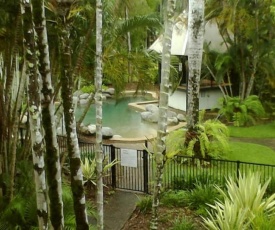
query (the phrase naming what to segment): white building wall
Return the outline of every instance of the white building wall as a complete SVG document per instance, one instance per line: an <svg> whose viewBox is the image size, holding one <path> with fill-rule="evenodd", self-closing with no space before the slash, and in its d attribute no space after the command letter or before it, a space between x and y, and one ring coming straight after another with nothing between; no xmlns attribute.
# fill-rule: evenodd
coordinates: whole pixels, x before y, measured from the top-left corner
<svg viewBox="0 0 275 230"><path fill-rule="evenodd" d="M201 88L200 91L199 106L200 110L207 109L218 108L218 100L223 96L219 88L210 88L212 89L207 88L205 89ZM169 96L169 100L168 104L169 106L170 107L184 111L186 111L186 90L184 89L177 89L173 94Z"/></svg>

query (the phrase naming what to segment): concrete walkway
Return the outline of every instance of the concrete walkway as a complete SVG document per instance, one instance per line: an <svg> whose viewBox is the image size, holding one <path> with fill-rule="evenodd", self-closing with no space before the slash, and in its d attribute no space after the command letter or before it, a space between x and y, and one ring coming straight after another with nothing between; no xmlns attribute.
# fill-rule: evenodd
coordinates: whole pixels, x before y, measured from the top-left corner
<svg viewBox="0 0 275 230"><path fill-rule="evenodd" d="M136 193L117 190L116 190L115 194L111 197L107 204L104 204L104 230L121 230L125 224L132 214L136 207L136 204L139 199L139 196L143 196L134 194Z"/></svg>

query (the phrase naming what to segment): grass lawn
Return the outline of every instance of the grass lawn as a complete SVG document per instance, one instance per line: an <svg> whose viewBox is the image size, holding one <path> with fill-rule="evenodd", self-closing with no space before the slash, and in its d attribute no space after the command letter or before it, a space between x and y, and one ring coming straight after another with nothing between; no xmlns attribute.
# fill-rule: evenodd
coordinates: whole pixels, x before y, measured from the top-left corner
<svg viewBox="0 0 275 230"><path fill-rule="evenodd" d="M230 152L228 155L227 159L235 161L239 160L239 161L255 163L266 164L275 165L275 151L274 151L270 148L262 145L250 143L240 142L230 142Z"/></svg>
<svg viewBox="0 0 275 230"><path fill-rule="evenodd" d="M240 160L238 161L257 163L275 165L275 151L270 148L263 145L256 144L252 143L240 142L230 142L230 152L227 159L235 161ZM230 137L234 137L259 138L257 139L266 138L275 138L275 122L271 122L271 123L259 125L248 127L240 127L228 126L230 133Z"/></svg>
<svg viewBox="0 0 275 230"><path fill-rule="evenodd" d="M228 126L230 132L230 136L233 137L240 137L259 138L275 138L275 122L271 122L271 123L259 125L248 127L240 127Z"/></svg>

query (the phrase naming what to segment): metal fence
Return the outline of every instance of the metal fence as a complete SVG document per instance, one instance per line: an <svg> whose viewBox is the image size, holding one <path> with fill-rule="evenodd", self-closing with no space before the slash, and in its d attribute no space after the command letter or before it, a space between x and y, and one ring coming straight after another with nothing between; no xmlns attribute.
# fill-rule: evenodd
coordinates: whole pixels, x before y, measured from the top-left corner
<svg viewBox="0 0 275 230"><path fill-rule="evenodd" d="M271 178L275 189L275 165L270 165L217 159L202 159L184 156L178 156L166 163L164 168L163 183L163 187L166 189L178 189L191 188L196 182L207 183L213 183L223 185L228 176L238 177L240 173L244 173L249 171L261 173L261 178L263 182L270 178ZM134 156L136 160L136 166L131 166L123 165L122 153L123 149L110 145L103 145L103 151L106 165L116 159L120 162L112 167L103 178L104 183L115 188L137 191L147 193L151 193L153 188L154 173L155 165L154 161L149 153L145 150L135 150ZM81 141L79 141L79 144L82 160L87 157L93 160L95 152L95 144ZM66 137L58 137L59 147L61 153L67 150Z"/></svg>
<svg viewBox="0 0 275 230"><path fill-rule="evenodd" d="M221 185L224 185L225 181L229 176L237 178L241 174L249 172L247 171L258 172L261 174L261 179L263 183L270 178L272 179L272 183L275 183L275 165L260 164L237 161L224 160L220 159L201 159L193 157L181 156L177 156L165 165L164 176L163 184L165 188L180 189L187 187L192 187L196 182L207 183L213 183Z"/></svg>
<svg viewBox="0 0 275 230"><path fill-rule="evenodd" d="M122 149L116 147L112 145L103 145L104 163L106 165L112 161L117 160L118 162L104 174L103 181L105 185L111 186L114 188L137 191L147 193L149 193L149 161L148 154L146 150L135 150L136 160L136 166L126 166L122 164ZM96 144L82 141L79 141L79 145L82 162L84 158L93 159L95 155L95 145ZM67 146L66 137L58 136L59 150L61 154L67 151Z"/></svg>

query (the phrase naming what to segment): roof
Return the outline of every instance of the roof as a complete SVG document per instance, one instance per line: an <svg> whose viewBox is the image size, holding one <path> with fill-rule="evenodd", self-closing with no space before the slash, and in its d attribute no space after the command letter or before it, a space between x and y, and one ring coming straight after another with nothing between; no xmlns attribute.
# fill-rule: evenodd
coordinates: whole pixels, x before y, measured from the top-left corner
<svg viewBox="0 0 275 230"><path fill-rule="evenodd" d="M187 30L188 24L188 20L186 14L187 13L181 13L176 19L173 28L171 46L171 55L179 55L181 56L188 55L188 28ZM218 26L214 23L208 22L205 24L205 28L204 41L209 44L210 48L210 49L215 50L219 52L224 52L226 48L223 42L223 40L219 33ZM163 43L163 34L158 37L158 38L149 48L149 50L151 50L155 51L159 53L162 53L163 46L162 41Z"/></svg>
<svg viewBox="0 0 275 230"><path fill-rule="evenodd" d="M173 27L172 37L171 48L171 55L187 55L186 51L187 45L188 32L187 29L187 18L185 14L181 14L181 15L177 17L176 21ZM163 45L163 34L158 37L158 38L149 48L149 50L153 50L159 53L162 53Z"/></svg>

